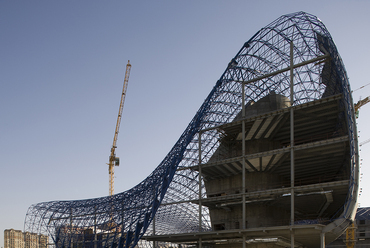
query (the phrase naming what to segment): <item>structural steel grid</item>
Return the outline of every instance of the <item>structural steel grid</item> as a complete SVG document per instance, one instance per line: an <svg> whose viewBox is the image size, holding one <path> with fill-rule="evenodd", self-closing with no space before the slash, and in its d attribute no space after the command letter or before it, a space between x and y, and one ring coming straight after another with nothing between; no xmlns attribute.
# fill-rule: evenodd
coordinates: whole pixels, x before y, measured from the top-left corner
<svg viewBox="0 0 370 248"><path fill-rule="evenodd" d="M240 157L245 162L235 163L229 161L228 166L223 168L223 173L247 174L256 171L271 171L282 175L289 183L282 186L274 186L269 201L278 204L288 198L290 203L280 205L291 213L288 222L279 226L287 226L289 235L285 233L275 234L287 238L293 246L297 242L304 245L305 240L299 237L299 228L314 226L322 246L325 242L325 233L328 241L341 234L353 219L356 208L358 185L358 154L357 135L351 91L344 65L328 30L318 18L304 11L282 16L257 32L252 38L245 42L225 70L177 142L156 169L144 180L130 190L110 196L87 200L43 202L30 206L25 217L25 231L48 235L55 247L101 247L170 246L202 246L204 242L216 239L206 235L231 231L214 225L211 220L211 209L207 201L210 197L206 190L206 180L211 174L202 174L202 167L209 168L222 141L228 134L225 130L227 126L238 121L243 123L243 132L248 132L248 121L260 121L260 126L255 130L288 128L286 139L281 130L275 133L283 145L269 153L270 162L259 167L243 152ZM324 140L314 139L300 143L289 134L290 116L295 110L298 123L300 108L308 112L323 104L335 104L335 121L329 137ZM306 173L313 177L327 173L323 169L330 162L311 161L311 165L300 165L298 159L294 165L294 153L301 149L316 147L320 149L339 142L344 148L331 156L341 158L335 179L304 183ZM291 103L287 108L255 117L249 116L247 107L272 94L282 95ZM317 215L299 215L294 202L301 204L299 199L319 195L327 200ZM244 213L240 227L235 227L243 240L243 248L250 237L263 237L269 227L265 226L263 231L249 236ZM243 213L247 205L246 198L253 198L252 192L247 192L243 181L242 191L232 196L244 202ZM319 128L305 135L318 136L329 133ZM321 192L307 192L307 185L320 186ZM331 197L339 186L345 184L345 190L341 189L342 196ZM268 125L262 125L266 116L274 120ZM266 155L259 153L254 155L262 161ZM224 194L211 199L225 200ZM254 132L254 140L262 135ZM272 161L272 157L280 157L279 161ZM236 237L225 234L225 239ZM271 228L270 236L274 230L285 228ZM309 120L318 119L312 114ZM282 171L286 163L288 171ZM297 123L297 138L299 127ZM308 171L312 167L314 172Z"/></svg>

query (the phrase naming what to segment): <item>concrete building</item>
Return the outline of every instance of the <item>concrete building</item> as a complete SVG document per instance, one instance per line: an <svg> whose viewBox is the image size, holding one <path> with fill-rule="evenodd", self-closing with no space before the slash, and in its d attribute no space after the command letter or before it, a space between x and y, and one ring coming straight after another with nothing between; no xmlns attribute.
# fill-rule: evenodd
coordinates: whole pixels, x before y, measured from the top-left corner
<svg viewBox="0 0 370 248"><path fill-rule="evenodd" d="M23 232L19 230L10 229L6 229L5 231L4 229L4 248L46 248L48 245L48 237L45 235L38 235L34 233L27 232Z"/></svg>
<svg viewBox="0 0 370 248"><path fill-rule="evenodd" d="M4 230L4 248L24 248L24 236L22 231L18 230L11 229L8 229Z"/></svg>

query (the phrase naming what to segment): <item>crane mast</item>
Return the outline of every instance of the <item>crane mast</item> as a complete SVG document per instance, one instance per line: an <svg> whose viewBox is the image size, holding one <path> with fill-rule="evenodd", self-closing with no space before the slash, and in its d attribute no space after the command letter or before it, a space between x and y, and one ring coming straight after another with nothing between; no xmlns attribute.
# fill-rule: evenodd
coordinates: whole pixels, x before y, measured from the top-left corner
<svg viewBox="0 0 370 248"><path fill-rule="evenodd" d="M109 194L110 196L114 194L114 166L119 166L119 159L120 158L116 157L115 150L118 147L116 146L121 120L122 114L126 93L131 67L130 61L129 60L126 66L126 69L123 87L120 104L118 116L116 126L113 142L109 158L109 164L108 162L109 168Z"/></svg>

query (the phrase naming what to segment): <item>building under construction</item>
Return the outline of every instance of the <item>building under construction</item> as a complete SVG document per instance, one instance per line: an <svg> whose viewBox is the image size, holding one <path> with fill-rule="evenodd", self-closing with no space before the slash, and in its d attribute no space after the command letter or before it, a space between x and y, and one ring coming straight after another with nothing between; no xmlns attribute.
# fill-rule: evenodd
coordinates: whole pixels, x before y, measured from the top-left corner
<svg viewBox="0 0 370 248"><path fill-rule="evenodd" d="M48 235L56 247L210 247L214 248L253 247L323 247L338 238L352 222L356 213L359 177L358 149L354 107L349 83L343 63L329 32L317 17L303 12L297 12L279 18L260 30L246 42L232 59L196 114L171 150L159 165L146 179L130 190L107 197L76 201L57 201L40 203L31 206L26 215L25 230Z"/></svg>

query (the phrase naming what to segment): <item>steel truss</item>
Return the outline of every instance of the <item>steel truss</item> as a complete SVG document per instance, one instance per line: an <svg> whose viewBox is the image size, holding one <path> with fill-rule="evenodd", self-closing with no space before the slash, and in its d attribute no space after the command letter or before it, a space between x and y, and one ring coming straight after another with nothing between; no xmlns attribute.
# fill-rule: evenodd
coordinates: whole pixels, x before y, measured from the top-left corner
<svg viewBox="0 0 370 248"><path fill-rule="evenodd" d="M282 16L259 31L245 43L228 65L226 69L177 142L156 169L144 180L130 190L111 196L93 199L73 201L56 201L34 204L28 210L25 220L25 231L49 235L56 247L117 247L152 246L157 243L140 240L145 235L159 235L207 232L212 230L208 208L200 203L200 199L207 198L204 182L199 176L199 169L189 169L208 162L219 146L222 134L217 127L231 122L237 118L243 107L242 101L249 104L257 101L273 92L290 98L290 44L293 43L293 64L303 64L294 68L293 107L340 94L344 97L340 98L341 110L338 119L344 120L346 132L349 138L351 159L349 185L346 202L336 215L332 216L331 222L341 218L351 219L355 210L358 184L357 143L355 121L350 87L344 66L330 34L322 22L315 16L302 12L298 12ZM316 59L315 63L304 63Z"/></svg>

